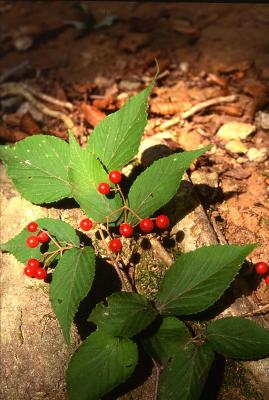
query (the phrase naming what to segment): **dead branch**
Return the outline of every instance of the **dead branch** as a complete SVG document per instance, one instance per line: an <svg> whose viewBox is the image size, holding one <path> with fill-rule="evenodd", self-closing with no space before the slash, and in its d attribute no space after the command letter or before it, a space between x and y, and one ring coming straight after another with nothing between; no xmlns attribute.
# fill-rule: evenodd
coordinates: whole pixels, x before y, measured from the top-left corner
<svg viewBox="0 0 269 400"><path fill-rule="evenodd" d="M0 86L0 97L4 97L12 95L18 95L23 97L29 101L33 106L44 114L63 121L66 127L71 130L76 131L76 128L71 118L62 112L60 111L53 110L49 108L37 99L37 97L41 98L52 103L52 98L54 103L55 104L60 105L67 104L71 103L65 103L44 94L31 87L29 91L29 86L21 83L5 83Z"/></svg>
<svg viewBox="0 0 269 400"><path fill-rule="evenodd" d="M221 96L204 101L195 105L188 110L182 113L181 114L181 115L163 123L159 128L161 130L165 130L177 124L181 121L185 119L187 119L200 111L205 109L211 106L216 105L222 103L234 102L238 99L238 95L233 95L229 96Z"/></svg>
<svg viewBox="0 0 269 400"><path fill-rule="evenodd" d="M70 110L71 112L73 109L73 104L72 104L69 102L65 102L57 99L51 96L47 95L28 85L24 84L23 84L25 88L26 89L36 97L41 99L52 104L54 104Z"/></svg>
<svg viewBox="0 0 269 400"><path fill-rule="evenodd" d="M28 61L23 61L23 62L16 65L12 68L10 68L4 71L0 76L0 82L1 84L6 81L12 77L16 76L20 74L26 70L29 66L29 65Z"/></svg>
<svg viewBox="0 0 269 400"><path fill-rule="evenodd" d="M154 255L159 259L166 265L169 267L172 265L173 261L172 257L170 255L165 249L159 241L159 240L154 237L153 237L149 239L151 244Z"/></svg>

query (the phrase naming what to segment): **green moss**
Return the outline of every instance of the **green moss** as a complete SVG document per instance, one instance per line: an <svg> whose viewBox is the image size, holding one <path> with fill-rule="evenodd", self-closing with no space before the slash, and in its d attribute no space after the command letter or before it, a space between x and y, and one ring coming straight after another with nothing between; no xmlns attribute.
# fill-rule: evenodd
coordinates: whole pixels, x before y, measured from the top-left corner
<svg viewBox="0 0 269 400"><path fill-rule="evenodd" d="M155 258L151 249L143 250L140 261L135 268L135 281L138 292L144 295L150 299L154 299L159 287L167 269L167 266L163 263L159 261Z"/></svg>

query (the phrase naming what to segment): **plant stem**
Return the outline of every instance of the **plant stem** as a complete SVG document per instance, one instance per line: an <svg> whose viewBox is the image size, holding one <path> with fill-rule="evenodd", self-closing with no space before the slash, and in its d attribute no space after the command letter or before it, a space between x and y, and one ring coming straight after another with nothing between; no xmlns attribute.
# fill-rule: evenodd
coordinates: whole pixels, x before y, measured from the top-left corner
<svg viewBox="0 0 269 400"><path fill-rule="evenodd" d="M111 262L115 269L121 282L123 289L127 292L131 292L133 291L131 286L120 266L117 260L115 259L108 246L101 228L98 229L98 230L100 234L102 241L106 249Z"/></svg>
<svg viewBox="0 0 269 400"><path fill-rule="evenodd" d="M137 213L127 206L124 207L129 211L140 221L143 219L137 214Z"/></svg>
<svg viewBox="0 0 269 400"><path fill-rule="evenodd" d="M50 233L45 230L41 229L40 229L41 231L47 233L47 234L53 243L54 243L60 250L61 246L56 239L55 239L49 234Z"/></svg>
<svg viewBox="0 0 269 400"><path fill-rule="evenodd" d="M113 214L118 212L122 210L123 208L124 210L124 206L122 207L118 208L120 209L114 210L106 216L107 223L108 222L109 222L110 215L111 217Z"/></svg>
<svg viewBox="0 0 269 400"><path fill-rule="evenodd" d="M49 255L49 257L45 259L44 264L45 267L49 259L53 257L55 255L60 252L62 256L62 252L66 250L68 250L74 247L72 246L69 245L69 246L59 248L56 250L49 252L47 252L43 254L45 257Z"/></svg>
<svg viewBox="0 0 269 400"><path fill-rule="evenodd" d="M117 184L116 186L118 191L119 191L120 195L122 199L123 204L124 216L124 221L126 224L127 220L127 207L126 200L122 191L120 187L121 186Z"/></svg>
<svg viewBox="0 0 269 400"><path fill-rule="evenodd" d="M160 375L160 370L159 366L156 361L155 361L153 357L152 360L154 366L156 370L156 374L155 383L154 387L153 400L157 400L158 392L159 379Z"/></svg>

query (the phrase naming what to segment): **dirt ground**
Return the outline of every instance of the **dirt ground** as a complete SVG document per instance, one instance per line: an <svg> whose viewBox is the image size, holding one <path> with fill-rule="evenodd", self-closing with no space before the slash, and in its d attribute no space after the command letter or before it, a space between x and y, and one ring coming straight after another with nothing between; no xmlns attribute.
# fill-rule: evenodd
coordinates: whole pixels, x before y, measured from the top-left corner
<svg viewBox="0 0 269 400"><path fill-rule="evenodd" d="M212 191L197 184L197 190L221 242L244 244L257 241L260 245L252 254L249 260L254 263L260 260L269 261L269 159L269 33L269 4L223 4L78 1L0 1L0 94L1 111L0 137L1 143L11 143L40 132L66 138L67 128L72 128L81 144L85 144L95 125L108 114L120 108L128 98L143 89L156 74L156 59L160 70L150 101L149 120L144 137L154 136L154 140L171 148L189 150L212 144L213 148L192 167L190 176L194 184L197 171L204 176L204 182ZM261 278L254 294L257 307L269 304L269 287ZM229 392L223 391L221 400L255 398ZM41 95L46 94L64 102L59 105Z"/></svg>

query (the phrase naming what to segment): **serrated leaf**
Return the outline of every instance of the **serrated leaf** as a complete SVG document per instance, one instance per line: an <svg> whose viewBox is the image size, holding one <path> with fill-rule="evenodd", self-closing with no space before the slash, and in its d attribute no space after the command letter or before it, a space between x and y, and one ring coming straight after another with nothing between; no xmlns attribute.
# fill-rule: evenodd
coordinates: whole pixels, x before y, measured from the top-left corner
<svg viewBox="0 0 269 400"><path fill-rule="evenodd" d="M81 244L79 238L76 233L75 229L73 228L67 223L61 220L57 219L45 218L43 218L36 221L39 227L48 231L51 235L55 237L60 244L68 244L66 243L72 244L77 247Z"/></svg>
<svg viewBox="0 0 269 400"><path fill-rule="evenodd" d="M194 314L202 311L206 309L218 300L225 290L236 276L245 258L257 245L250 245L243 246L233 245L212 245L214 246L203 247L191 252L182 255L177 258L172 266L167 272L161 284L157 297L157 307L161 313L165 315L169 314L184 315Z"/></svg>
<svg viewBox="0 0 269 400"><path fill-rule="evenodd" d="M25 227L20 233L6 243L0 245L0 251L7 251L13 254L17 259L20 263L26 264L29 258L36 258L43 261L44 255L43 257L44 251L41 252L42 246L39 246L35 248L29 248L26 243L26 239L31 235L35 235L38 231L35 233L29 233ZM63 246L68 243L75 246L79 246L80 242L78 237L74 229L68 224L63 221L55 219L45 218L35 220L40 228L45 229ZM50 252L55 251L58 247L50 240L47 251ZM56 259L54 258L50 258L50 263Z"/></svg>
<svg viewBox="0 0 269 400"><path fill-rule="evenodd" d="M259 325L250 320L238 317L227 317L211 322L207 328L207 338L209 343L215 351L227 357L241 359L254 359L269 356L269 332Z"/></svg>
<svg viewBox="0 0 269 400"><path fill-rule="evenodd" d="M67 388L69 400L99 400L105 394L109 392L114 388L125 381L133 372L137 363L138 355L136 344L129 339L123 338L116 338L102 331L96 331L88 337L73 356L69 364L67 372Z"/></svg>
<svg viewBox="0 0 269 400"><path fill-rule="evenodd" d="M70 343L70 329L71 325L80 303L87 295L91 288L95 272L95 256L91 247L85 247L81 249L74 248L65 252L58 263L53 275L52 282L50 286L50 300L54 311L62 329L64 337L67 343Z"/></svg>
<svg viewBox="0 0 269 400"><path fill-rule="evenodd" d="M180 350L183 350L187 344L190 345L191 341L191 335L186 325L181 321L174 317L164 317L162 322L160 326L156 332L148 339L144 339L143 341L145 345L146 351L150 353L150 355L160 363L164 365Z"/></svg>
<svg viewBox="0 0 269 400"><path fill-rule="evenodd" d="M68 177L69 147L66 142L56 137L44 135L34 135L18 142L12 146L0 146L0 157L4 162L9 176L12 180L17 190L28 200L35 204L50 203L70 196L71 192Z"/></svg>
<svg viewBox="0 0 269 400"><path fill-rule="evenodd" d="M97 125L91 134L87 146L87 148L99 158L109 171L116 169L120 169L132 159L137 154L143 132L147 122L147 100L154 84L153 81L145 90L130 99L120 110L109 115Z"/></svg>
<svg viewBox="0 0 269 400"><path fill-rule="evenodd" d="M0 245L0 250L8 252L14 255L18 261L23 264L27 264L27 261L31 258L35 258L41 260L43 256L40 250L40 246L33 248L29 248L26 243L26 239L31 235L25 227L19 234L5 243ZM48 251L52 251L56 250L56 246L50 241Z"/></svg>
<svg viewBox="0 0 269 400"><path fill-rule="evenodd" d="M109 221L115 221L122 213L122 211L116 211L122 207L122 202L118 192L113 199L99 193L97 189L99 183L104 182L110 183L106 172L100 163L91 152L83 149L79 146L74 137L70 134L70 157L69 176L72 193L73 196L85 213L96 222L106 222L106 217L110 215Z"/></svg>
<svg viewBox="0 0 269 400"><path fill-rule="evenodd" d="M174 154L160 159L156 161L136 178L130 189L128 196L129 207L142 218L148 217L164 205L176 194L184 172L196 158L205 153L210 148L208 147L198 150ZM133 225L137 224L139 221L137 217L131 213L128 214L128 222Z"/></svg>
<svg viewBox="0 0 269 400"><path fill-rule="evenodd" d="M174 357L171 362L163 371L160 376L158 395L158 400L197 400L199 399L207 378L211 366L214 359L214 353L207 344L198 347L196 346L183 351L179 351Z"/></svg>
<svg viewBox="0 0 269 400"><path fill-rule="evenodd" d="M135 335L147 327L156 317L158 313L152 306L149 300L140 294L123 292L116 292L107 298L107 306L103 303L99 303L95 308L90 315L89 320L97 325L98 329L99 329L116 336L131 337Z"/></svg>

